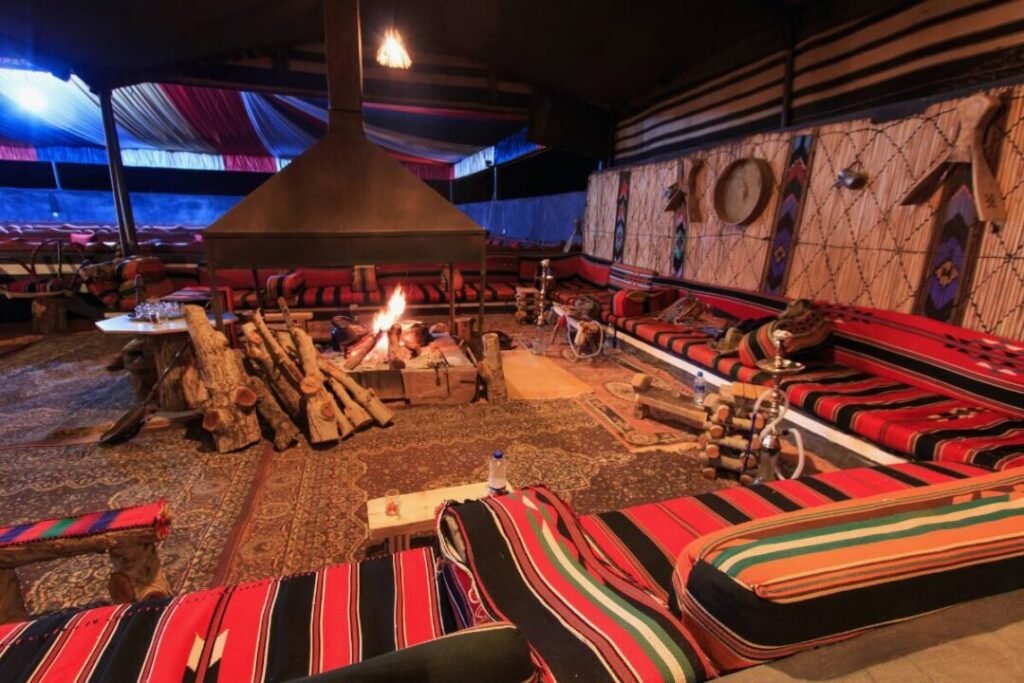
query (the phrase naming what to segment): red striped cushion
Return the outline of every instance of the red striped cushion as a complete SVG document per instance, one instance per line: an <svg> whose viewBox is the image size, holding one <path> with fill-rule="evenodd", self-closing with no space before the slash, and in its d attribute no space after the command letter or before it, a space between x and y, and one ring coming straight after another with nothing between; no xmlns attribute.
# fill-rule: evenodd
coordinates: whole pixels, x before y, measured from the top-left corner
<svg viewBox="0 0 1024 683"><path fill-rule="evenodd" d="M438 527L445 556L471 578L491 619L515 622L534 650L547 678L558 680L611 681L699 681L713 675L703 654L663 603L655 599L594 551L571 509L547 489L538 486L487 499L447 505L440 514Z"/></svg>
<svg viewBox="0 0 1024 683"><path fill-rule="evenodd" d="M432 549L422 548L364 562L336 565L320 571L217 588L166 599L53 614L30 622L0 625L0 680L12 683L29 680L48 683L76 680L105 681L153 680L168 681L282 681L335 669L385 653L430 641L455 628L447 602L439 600Z"/></svg>

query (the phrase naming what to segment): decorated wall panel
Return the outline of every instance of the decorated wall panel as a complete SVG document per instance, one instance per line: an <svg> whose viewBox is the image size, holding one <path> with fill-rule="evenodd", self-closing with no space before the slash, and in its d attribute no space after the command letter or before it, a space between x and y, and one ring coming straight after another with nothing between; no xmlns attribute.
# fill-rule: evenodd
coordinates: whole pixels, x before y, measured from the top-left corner
<svg viewBox="0 0 1024 683"><path fill-rule="evenodd" d="M932 105L918 115L879 124L863 119L783 133L764 133L673 159L630 167L631 193L623 261L668 275L672 273L673 213L664 211L667 199L665 189L677 179L680 159L703 158L703 169L697 175L696 194L703 220L689 224L685 248L685 278L707 283L753 290L761 289L787 161L797 136L813 135L814 147L802 210L797 223L783 294L913 313L932 266L942 266L945 259L934 260L933 236L952 206L941 190L917 207L900 205L905 192L937 161L949 153L957 139L957 99ZM979 224L966 229L978 242L972 273L948 266L940 275L947 283L963 277L963 289L953 322L1001 336L1024 339L1024 86L987 91L1003 100L1003 115L991 133L999 150L996 174L1008 208L1009 218L1003 225ZM770 203L747 227L724 224L712 209L713 187L725 166L740 157L760 157L770 162L775 180ZM588 197L587 252L610 259L617 183L623 167L592 175ZM836 175L845 168L866 173L867 183L861 190L835 186Z"/></svg>

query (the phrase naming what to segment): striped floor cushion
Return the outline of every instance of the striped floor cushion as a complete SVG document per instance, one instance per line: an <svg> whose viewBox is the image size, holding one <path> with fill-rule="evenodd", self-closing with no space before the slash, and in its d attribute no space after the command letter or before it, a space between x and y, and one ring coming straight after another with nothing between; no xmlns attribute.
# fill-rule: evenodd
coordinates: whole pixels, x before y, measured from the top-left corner
<svg viewBox="0 0 1024 683"><path fill-rule="evenodd" d="M28 622L0 625L0 682L122 681L180 681L211 682L283 681L340 667L437 638L455 628L447 601L439 600L433 551L426 547L368 561L333 566L320 571L195 592L168 599L61 612Z"/></svg>
<svg viewBox="0 0 1024 683"><path fill-rule="evenodd" d="M905 463L900 465L852 469L747 487L736 487L715 492L640 505L581 518L582 526L603 554L635 581L671 606L675 603L671 577L677 557L690 542L706 534L749 521L841 501L924 486L986 474L987 470L969 465L956 463Z"/></svg>
<svg viewBox="0 0 1024 683"><path fill-rule="evenodd" d="M919 460L965 462L993 469L1005 469L1024 465L1024 420L890 379L851 369L825 378L809 374L785 382L787 393L793 405L844 430Z"/></svg>
<svg viewBox="0 0 1024 683"><path fill-rule="evenodd" d="M828 506L750 522L703 537L690 544L678 559L673 580L685 623L722 670L732 670L783 657L805 649L848 638L866 630L970 600L1024 587L1024 471L1010 471Z"/></svg>
<svg viewBox="0 0 1024 683"><path fill-rule="evenodd" d="M491 301L510 302L515 300L515 293L517 285L513 282L493 282L489 280L484 288L484 301ZM464 287L461 295L463 300L470 301L479 301L480 291L480 283L467 282Z"/></svg>
<svg viewBox="0 0 1024 683"><path fill-rule="evenodd" d="M546 680L615 681L699 681L714 675L705 658L667 606L652 597L594 552L570 507L544 487L528 487L511 494L446 506L440 514L438 527L442 550L454 570L468 575L489 618L513 622L530 642Z"/></svg>

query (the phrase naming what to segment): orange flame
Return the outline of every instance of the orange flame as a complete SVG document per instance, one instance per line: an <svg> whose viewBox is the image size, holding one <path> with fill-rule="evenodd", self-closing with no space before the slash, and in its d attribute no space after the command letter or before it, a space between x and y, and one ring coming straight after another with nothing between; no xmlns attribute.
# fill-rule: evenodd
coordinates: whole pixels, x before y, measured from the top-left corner
<svg viewBox="0 0 1024 683"><path fill-rule="evenodd" d="M374 315L372 327L374 333L385 332L398 322L406 309L406 297L402 287L398 286L389 299L385 308ZM388 350L388 337L382 334L373 351Z"/></svg>

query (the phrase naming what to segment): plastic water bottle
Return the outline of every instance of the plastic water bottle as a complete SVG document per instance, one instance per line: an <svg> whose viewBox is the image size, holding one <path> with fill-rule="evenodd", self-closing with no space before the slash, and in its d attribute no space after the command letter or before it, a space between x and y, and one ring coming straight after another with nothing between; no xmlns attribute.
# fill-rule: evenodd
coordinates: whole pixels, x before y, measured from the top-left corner
<svg viewBox="0 0 1024 683"><path fill-rule="evenodd" d="M702 408L704 405L706 393L706 381L702 371L698 371L693 382L693 398L695 405Z"/></svg>
<svg viewBox="0 0 1024 683"><path fill-rule="evenodd" d="M489 491L493 494L504 492L507 487L507 471L508 463L504 456L503 450L496 450L488 460L488 479L487 483Z"/></svg>

